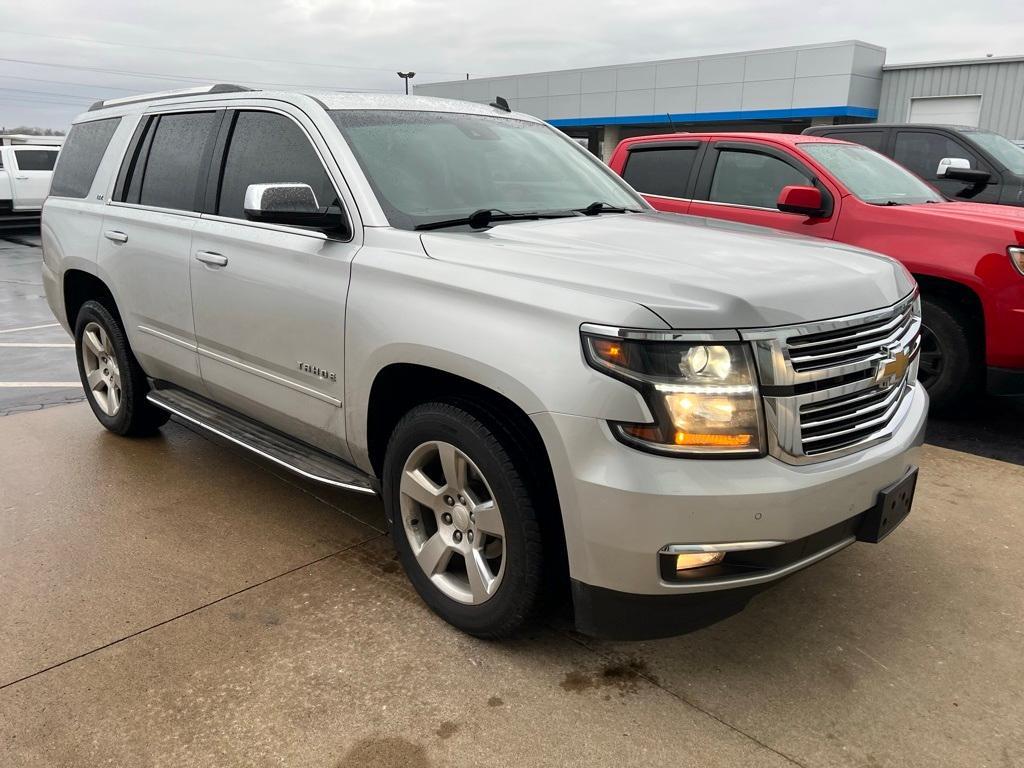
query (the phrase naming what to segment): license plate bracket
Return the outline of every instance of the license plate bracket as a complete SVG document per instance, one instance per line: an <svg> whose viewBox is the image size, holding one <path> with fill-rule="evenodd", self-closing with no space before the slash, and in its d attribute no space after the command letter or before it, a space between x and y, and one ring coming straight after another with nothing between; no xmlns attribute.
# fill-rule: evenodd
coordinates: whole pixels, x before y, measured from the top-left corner
<svg viewBox="0 0 1024 768"><path fill-rule="evenodd" d="M875 506L865 514L857 534L858 541L873 543L880 542L899 526L910 513L918 476L918 467L912 467L899 481L879 491Z"/></svg>

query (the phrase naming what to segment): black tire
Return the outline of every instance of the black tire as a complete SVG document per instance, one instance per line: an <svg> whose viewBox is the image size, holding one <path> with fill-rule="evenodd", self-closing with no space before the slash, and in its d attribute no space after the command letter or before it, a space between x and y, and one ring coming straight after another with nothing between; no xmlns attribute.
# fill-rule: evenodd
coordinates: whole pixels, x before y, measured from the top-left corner
<svg viewBox="0 0 1024 768"><path fill-rule="evenodd" d="M978 354L970 325L956 307L939 299L929 297L922 300L923 321L921 358L918 377L928 390L934 410L941 411L974 394L978 387Z"/></svg>
<svg viewBox="0 0 1024 768"><path fill-rule="evenodd" d="M543 538L537 516L538 505L530 492L525 473L517 467L515 446L471 412L451 403L433 402L414 407L395 427L387 446L382 474L383 498L394 544L407 575L424 602L444 620L468 634L487 639L507 637L514 634L535 616L540 606L540 590L545 572ZM494 594L481 604L469 605L449 597L432 581L417 561L403 523L401 503L401 479L407 460L422 445L433 441L449 443L466 455L485 477L500 510L504 529L505 554L503 576Z"/></svg>
<svg viewBox="0 0 1024 768"><path fill-rule="evenodd" d="M75 323L75 343L78 368L86 398L96 418L106 429L123 436L138 436L154 434L168 419L170 414L148 402L145 397L149 389L145 374L132 353L125 334L119 322L103 304L90 300L82 305ZM120 374L120 403L114 415L108 415L98 401L88 382L83 349L85 330L92 323L97 324L107 336Z"/></svg>

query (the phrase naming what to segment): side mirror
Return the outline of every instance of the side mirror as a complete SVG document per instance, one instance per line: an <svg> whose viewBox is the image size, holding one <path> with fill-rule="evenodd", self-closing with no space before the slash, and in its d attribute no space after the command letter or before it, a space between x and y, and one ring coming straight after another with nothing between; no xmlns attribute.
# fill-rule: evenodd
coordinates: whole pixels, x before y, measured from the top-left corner
<svg viewBox="0 0 1024 768"><path fill-rule="evenodd" d="M820 216L824 214L824 205L821 192L818 188L811 186L790 185L783 188L780 193L777 203L777 208L783 212L800 214L811 217Z"/></svg>
<svg viewBox="0 0 1024 768"><path fill-rule="evenodd" d="M252 184L247 187L243 207L247 218L254 221L329 230L344 229L346 221L342 210L336 206L321 208L311 187L303 183L270 183L266 184Z"/></svg>
<svg viewBox="0 0 1024 768"><path fill-rule="evenodd" d="M965 158L942 158L939 163L936 172L938 178L969 182L978 184L987 182L990 177L989 172L978 169L972 169L969 160Z"/></svg>

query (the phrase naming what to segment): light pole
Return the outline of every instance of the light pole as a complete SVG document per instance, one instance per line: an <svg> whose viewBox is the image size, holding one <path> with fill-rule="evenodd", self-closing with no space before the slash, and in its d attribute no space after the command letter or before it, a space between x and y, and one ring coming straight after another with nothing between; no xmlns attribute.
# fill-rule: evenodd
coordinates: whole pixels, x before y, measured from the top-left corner
<svg viewBox="0 0 1024 768"><path fill-rule="evenodd" d="M397 75L404 80L405 88L405 94L408 95L409 93L409 80L416 76L414 71L404 72L398 71Z"/></svg>

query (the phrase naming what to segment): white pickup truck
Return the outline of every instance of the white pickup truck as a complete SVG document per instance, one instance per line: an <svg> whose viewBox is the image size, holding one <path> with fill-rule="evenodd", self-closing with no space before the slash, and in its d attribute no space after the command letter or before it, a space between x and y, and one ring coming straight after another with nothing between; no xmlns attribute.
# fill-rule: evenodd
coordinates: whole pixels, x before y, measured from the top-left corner
<svg viewBox="0 0 1024 768"><path fill-rule="evenodd" d="M54 168L60 146L27 143L0 146L0 229L27 225L37 222L44 201L49 191Z"/></svg>

